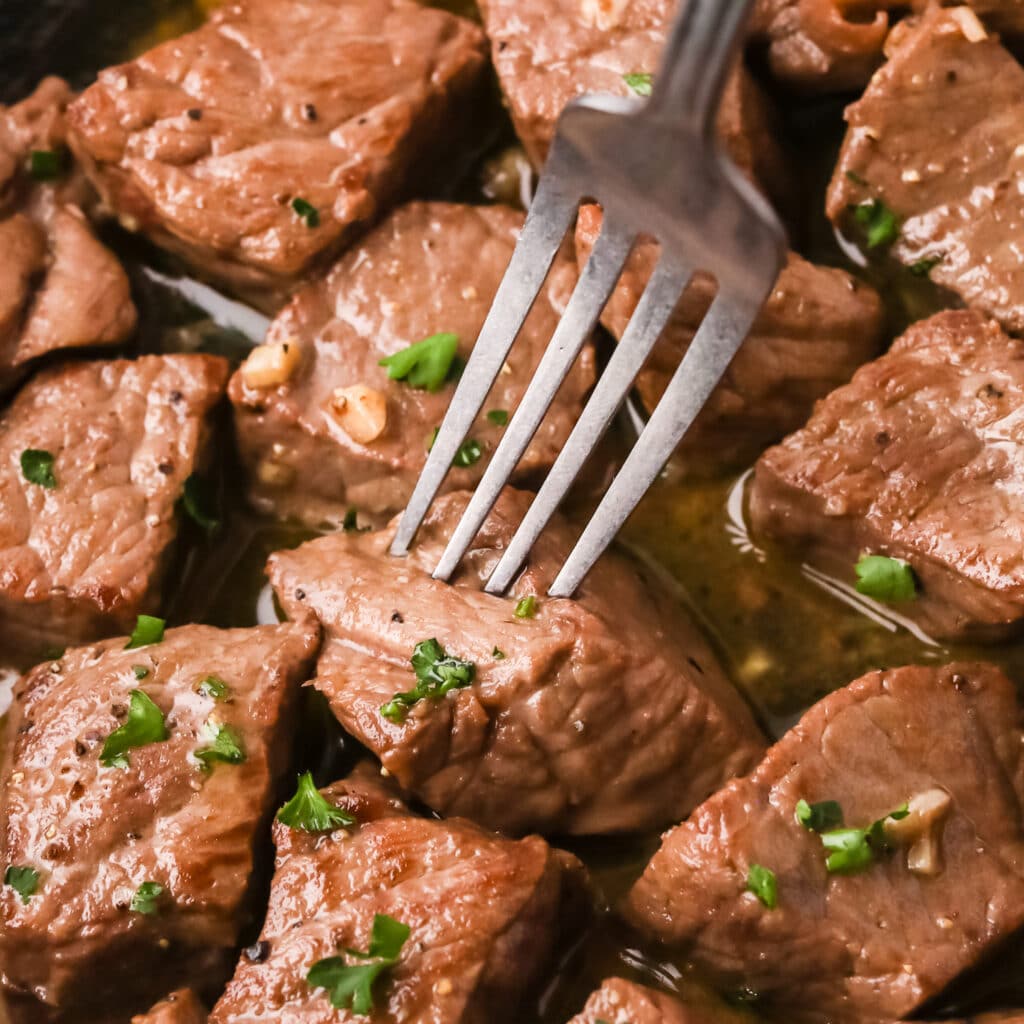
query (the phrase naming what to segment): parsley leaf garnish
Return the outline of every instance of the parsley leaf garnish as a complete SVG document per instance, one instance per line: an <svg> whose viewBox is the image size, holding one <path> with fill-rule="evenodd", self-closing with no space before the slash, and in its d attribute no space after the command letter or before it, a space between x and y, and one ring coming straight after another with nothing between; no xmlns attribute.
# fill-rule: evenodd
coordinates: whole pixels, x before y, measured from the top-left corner
<svg viewBox="0 0 1024 1024"><path fill-rule="evenodd" d="M106 767L129 768L128 751L153 743L167 740L168 734L163 713L145 692L137 689L130 692L128 714L124 724L113 731L106 739L100 754L100 763Z"/></svg>
<svg viewBox="0 0 1024 1024"><path fill-rule="evenodd" d="M281 807L276 819L291 828L311 832L324 832L356 824L356 819L345 810L328 802L317 789L311 771L299 776L296 793L288 802Z"/></svg>
<svg viewBox="0 0 1024 1024"><path fill-rule="evenodd" d="M506 653L499 648L495 646L492 651L492 657L496 660L502 660L506 658Z"/></svg>
<svg viewBox="0 0 1024 1024"><path fill-rule="evenodd" d="M843 825L843 813L839 803L831 800L812 804L801 798L797 803L795 811L796 820L807 830L819 833L838 828Z"/></svg>
<svg viewBox="0 0 1024 1024"><path fill-rule="evenodd" d="M320 217L317 208L303 198L296 197L291 200L290 206L296 217L304 222L307 227L312 229L320 226Z"/></svg>
<svg viewBox="0 0 1024 1024"><path fill-rule="evenodd" d="M163 640L166 623L165 619L147 615L138 615L136 625L124 649L134 649L158 643Z"/></svg>
<svg viewBox="0 0 1024 1024"><path fill-rule="evenodd" d="M457 334L444 332L432 335L380 360L379 365L387 368L389 379L405 381L410 387L437 393L449 378L455 363L459 338Z"/></svg>
<svg viewBox="0 0 1024 1024"><path fill-rule="evenodd" d="M203 530L208 534L214 534L219 528L221 523L213 508L213 504L206 481L198 475L193 473L185 480L181 500L182 507L190 518Z"/></svg>
<svg viewBox="0 0 1024 1024"><path fill-rule="evenodd" d="M825 867L829 873L849 874L862 870L870 865L878 854L888 851L890 847L885 835L884 824L887 819L900 820L909 814L909 807L905 804L874 822L868 828L841 828L821 833L821 841L828 854Z"/></svg>
<svg viewBox="0 0 1024 1024"><path fill-rule="evenodd" d="M150 669L143 665L137 664L132 666L133 673L136 679L141 680L147 677L150 673Z"/></svg>
<svg viewBox="0 0 1024 1024"><path fill-rule="evenodd" d="M224 680L215 675L211 674L203 678L195 687L197 693L203 696L210 697L216 701L220 701L228 696L230 691L228 686Z"/></svg>
<svg viewBox="0 0 1024 1024"><path fill-rule="evenodd" d="M163 885L150 881L141 884L133 895L130 904L130 911L145 915L153 915L157 913L159 897L165 892Z"/></svg>
<svg viewBox="0 0 1024 1024"><path fill-rule="evenodd" d="M480 458L482 454L482 449L479 443L473 439L469 439L460 446L455 455L452 462L453 467L462 468L468 468L477 462Z"/></svg>
<svg viewBox="0 0 1024 1024"><path fill-rule="evenodd" d="M867 248L872 249L888 247L898 238L900 227L899 222L894 212L880 199L874 198L858 204L854 209L854 218L857 224L864 232Z"/></svg>
<svg viewBox="0 0 1024 1024"><path fill-rule="evenodd" d="M856 587L857 592L884 602L895 603L914 600L917 593L917 586L915 576L909 564L903 560L877 555L866 555L861 557L855 568L857 578Z"/></svg>
<svg viewBox="0 0 1024 1024"><path fill-rule="evenodd" d="M211 770L215 762L237 765L245 761L246 757L241 736L237 731L227 725L208 720L203 731L205 737L208 741L207 745L195 750L194 755L202 764L205 770Z"/></svg>
<svg viewBox="0 0 1024 1024"><path fill-rule="evenodd" d="M32 867L11 865L7 867L4 877L4 884L14 889L20 896L23 904L28 904L32 895L36 893L40 876L38 871Z"/></svg>
<svg viewBox="0 0 1024 1024"><path fill-rule="evenodd" d="M345 951L347 956L368 962L352 964L339 956L323 959L313 964L306 976L307 983L315 988L323 988L328 992L331 1004L336 1009L351 1009L355 1014L368 1015L374 1010L373 987L379 977L398 962L400 952L410 934L410 927L386 915L377 914L374 918L369 948L366 953L351 949Z"/></svg>
<svg viewBox="0 0 1024 1024"><path fill-rule="evenodd" d="M650 73L626 73L623 78L628 87L636 94L640 96L648 97L652 94L653 80L653 75Z"/></svg>
<svg viewBox="0 0 1024 1024"><path fill-rule="evenodd" d="M777 906L777 880L773 871L758 864L751 864L749 868L746 886L747 890L753 893L766 908L773 909Z"/></svg>
<svg viewBox="0 0 1024 1024"><path fill-rule="evenodd" d="M506 426L509 420L509 414L507 410L501 409L495 409L487 412L486 417L491 423L500 426Z"/></svg>
<svg viewBox="0 0 1024 1024"><path fill-rule="evenodd" d="M452 690L468 687L475 678L476 665L448 655L434 637L416 644L411 661L418 682L413 689L404 693L396 693L392 700L383 705L380 710L382 716L397 723L404 721L408 709L423 699L439 700Z"/></svg>
<svg viewBox="0 0 1024 1024"><path fill-rule="evenodd" d="M65 162L63 153L52 150L32 150L29 155L28 168L30 176L37 181L50 181L59 177L63 174Z"/></svg>
<svg viewBox="0 0 1024 1024"><path fill-rule="evenodd" d="M929 277L932 269L943 262L946 254L941 253L923 257L908 266L908 268L911 274L920 277Z"/></svg>
<svg viewBox="0 0 1024 1024"><path fill-rule="evenodd" d="M535 617L537 604L535 595L527 595L519 600L516 605L514 611L515 618L531 618Z"/></svg>
<svg viewBox="0 0 1024 1024"><path fill-rule="evenodd" d="M28 449L22 452L20 458L21 469L25 479L32 483L42 486L47 489L56 489L57 483L53 470L54 464L54 456L46 450Z"/></svg>

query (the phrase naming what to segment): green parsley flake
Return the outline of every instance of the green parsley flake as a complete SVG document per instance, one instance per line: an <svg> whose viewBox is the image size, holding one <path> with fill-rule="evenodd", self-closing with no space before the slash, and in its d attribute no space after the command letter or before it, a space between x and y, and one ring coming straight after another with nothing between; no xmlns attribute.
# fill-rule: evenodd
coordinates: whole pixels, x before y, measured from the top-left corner
<svg viewBox="0 0 1024 1024"><path fill-rule="evenodd" d="M475 439L470 439L463 443L458 449L452 462L452 466L458 468L467 468L473 465L481 458L482 452L481 445Z"/></svg>
<svg viewBox="0 0 1024 1024"><path fill-rule="evenodd" d="M839 828L820 834L824 849L829 853L826 859L826 868L829 873L850 874L863 870L873 862L878 854L886 852L890 849L883 825L887 819L900 820L909 814L909 805L905 804L874 822L868 828Z"/></svg>
<svg viewBox="0 0 1024 1024"><path fill-rule="evenodd" d="M795 810L796 820L807 830L819 833L838 828L843 825L843 813L839 803L831 800L812 804L801 798L797 803Z"/></svg>
<svg viewBox="0 0 1024 1024"><path fill-rule="evenodd" d="M450 377L455 366L459 336L448 331L430 336L380 360L379 365L387 368L389 379L403 381L411 387L432 392L438 392Z"/></svg>
<svg viewBox="0 0 1024 1024"><path fill-rule="evenodd" d="M880 199L874 198L858 204L854 209L854 219L865 235L867 249L875 249L888 247L898 238L900 229L899 222L894 212Z"/></svg>
<svg viewBox="0 0 1024 1024"><path fill-rule="evenodd" d="M506 658L506 654L502 650L495 646L492 651L492 657L496 660L503 660Z"/></svg>
<svg viewBox="0 0 1024 1024"><path fill-rule="evenodd" d="M194 755L201 763L205 771L211 770L215 762L237 765L243 763L246 759L242 738L238 732L227 725L208 720L203 730L204 736L207 740L207 745L195 750Z"/></svg>
<svg viewBox="0 0 1024 1024"><path fill-rule="evenodd" d="M307 227L313 229L319 227L320 223L320 216L316 207L306 200L300 197L296 197L291 200L290 206L296 217L304 222Z"/></svg>
<svg viewBox="0 0 1024 1024"><path fill-rule="evenodd" d="M130 692L128 714L125 722L108 736L100 753L100 762L104 767L129 768L128 752L133 749L166 740L169 735L162 711L145 692L137 689Z"/></svg>
<svg viewBox="0 0 1024 1024"><path fill-rule="evenodd" d="M777 890L777 880L773 871L758 864L750 864L746 885L746 889L754 894L766 908L773 909L777 906L778 899Z"/></svg>
<svg viewBox="0 0 1024 1024"><path fill-rule="evenodd" d="M217 676L211 674L203 678L196 686L196 692L203 696L212 698L213 700L218 701L225 699L230 693L229 687L224 680Z"/></svg>
<svg viewBox="0 0 1024 1024"><path fill-rule="evenodd" d="M137 664L132 666L132 670L134 675L137 680L141 680L147 677L150 673L150 669L142 664Z"/></svg>
<svg viewBox="0 0 1024 1024"><path fill-rule="evenodd" d="M153 915L157 913L159 899L165 891L164 886L155 882L148 881L141 884L133 895L130 904L130 911L145 915Z"/></svg>
<svg viewBox="0 0 1024 1024"><path fill-rule="evenodd" d="M192 474L185 480L181 501L181 505L186 513L202 530L211 535L219 529L221 522L214 510L214 503L210 495L208 485L204 479L196 474Z"/></svg>
<svg viewBox="0 0 1024 1024"><path fill-rule="evenodd" d="M622 76L625 83L635 94L645 97L649 97L652 93L653 81L653 75L649 73L629 73Z"/></svg>
<svg viewBox="0 0 1024 1024"><path fill-rule="evenodd" d="M20 460L21 469L24 477L30 482L51 490L57 488L57 482L53 470L55 458L49 451L34 449L27 449L21 453Z"/></svg>
<svg viewBox="0 0 1024 1024"><path fill-rule="evenodd" d="M39 872L32 867L11 865L7 867L4 877L4 884L14 889L20 896L23 904L28 904L31 898L37 891L39 879Z"/></svg>
<svg viewBox="0 0 1024 1024"><path fill-rule="evenodd" d="M63 173L65 163L63 153L52 150L32 150L29 155L28 170L31 177L37 181L51 181L60 177Z"/></svg>
<svg viewBox="0 0 1024 1024"><path fill-rule="evenodd" d="M857 578L856 587L857 592L880 601L891 603L905 602L914 600L917 594L916 578L910 565L903 560L877 555L866 555L861 557L855 568Z"/></svg>
<svg viewBox="0 0 1024 1024"><path fill-rule="evenodd" d="M476 669L475 664L448 655L434 637L416 644L411 660L417 683L413 689L404 693L396 693L392 700L383 705L380 710L382 716L396 723L404 722L408 709L423 699L439 700L452 690L468 687L473 681Z"/></svg>
<svg viewBox="0 0 1024 1024"><path fill-rule="evenodd" d="M311 771L299 776L296 794L278 811L277 820L291 828L308 832L324 832L350 826L356 823L356 819L345 810L328 802L317 789Z"/></svg>
<svg viewBox="0 0 1024 1024"><path fill-rule="evenodd" d="M516 618L534 618L537 608L537 603L535 595L529 595L520 599L517 603L514 610L514 614Z"/></svg>
<svg viewBox="0 0 1024 1024"><path fill-rule="evenodd" d="M506 426L509 420L509 414L507 410L501 409L495 409L487 412L486 417L491 423L500 426Z"/></svg>
<svg viewBox="0 0 1024 1024"><path fill-rule="evenodd" d="M941 253L924 257L909 265L908 269L912 275L925 278L930 277L932 269L943 262L946 254Z"/></svg>
<svg viewBox="0 0 1024 1024"><path fill-rule="evenodd" d="M369 1015L374 1009L373 988L379 977L397 963L402 948L410 935L410 927L386 915L377 914L374 918L369 948L366 954L352 949L344 950L348 957L364 961L363 963L349 963L341 956L326 958L313 964L305 978L311 987L325 989L335 1010L350 1009L356 1014Z"/></svg>
<svg viewBox="0 0 1024 1024"><path fill-rule="evenodd" d="M163 640L166 623L165 619L147 615L138 615L136 625L124 649L134 649L158 643Z"/></svg>

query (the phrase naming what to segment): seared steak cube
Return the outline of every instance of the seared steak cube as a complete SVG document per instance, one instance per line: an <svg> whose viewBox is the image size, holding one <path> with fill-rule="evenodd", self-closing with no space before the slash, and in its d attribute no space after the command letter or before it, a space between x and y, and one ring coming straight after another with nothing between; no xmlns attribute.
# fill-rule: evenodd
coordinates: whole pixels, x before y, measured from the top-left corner
<svg viewBox="0 0 1024 1024"><path fill-rule="evenodd" d="M704 1014L691 1011L672 996L620 978L609 978L591 995L583 1009L569 1024L700 1024L705 1018Z"/></svg>
<svg viewBox="0 0 1024 1024"><path fill-rule="evenodd" d="M968 7L947 9L934 6L913 27L899 29L890 46L890 59L874 78L861 99L847 109L848 131L828 196L828 215L851 236L880 252L886 251L913 271L956 293L966 304L992 314L1011 330L1024 330L1024 267L1017 251L1024 214L1024 156L1018 147L1024 116L1024 68L986 31Z"/></svg>
<svg viewBox="0 0 1024 1024"><path fill-rule="evenodd" d="M516 841L497 836L459 818L443 821L415 817L358 779L339 782L321 791L327 803L348 812L355 824L332 831L310 832L276 821L274 827L277 860L267 915L255 956L243 954L232 981L212 1012L210 1024L253 1024L270 1019L297 1024L329 1024L340 1019L359 1019L332 1006L334 992L307 975L315 963L336 958L356 966L362 961L350 952L371 950L376 918L383 917L399 932L392 962L373 982L368 994L373 1006L372 1019L382 1024L416 1020L417 1024L484 1024L518 1020L525 999L554 967L563 943L583 917L584 873L579 861L535 836Z"/></svg>
<svg viewBox="0 0 1024 1024"><path fill-rule="evenodd" d="M56 350L121 342L133 331L136 319L128 279L116 257L96 239L81 210L92 202L94 194L81 172L67 159L65 109L72 96L67 84L58 78L46 78L31 96L8 108L0 107L0 251L4 252L0 273L0 389L10 386L33 359Z"/></svg>
<svg viewBox="0 0 1024 1024"><path fill-rule="evenodd" d="M479 0L485 27L492 45L492 56L518 135L532 161L539 166L547 154L558 116L570 101L586 93L632 95L649 83L649 76L656 72L664 42L677 6L676 0L645 0L641 2L598 0ZM770 107L751 77L741 66L729 79L718 121L718 132L732 158L773 195L786 193L783 159L775 141Z"/></svg>
<svg viewBox="0 0 1024 1024"><path fill-rule="evenodd" d="M449 145L484 64L484 39L473 23L408 0L312 0L291 5L267 0L248 0L223 6L197 31L162 44L130 63L108 69L69 109L73 146L104 198L127 225L136 226L201 269L272 306L274 295L266 285L288 288L319 258L335 252L422 175L424 165L448 158Z"/></svg>
<svg viewBox="0 0 1024 1024"><path fill-rule="evenodd" d="M752 330L678 450L677 458L691 468L720 468L735 464L748 464L766 446L804 423L815 401L849 379L856 368L876 354L881 343L882 309L878 293L843 270L815 266L792 252ZM699 273L692 281L635 385L648 412L658 403L714 298L715 287L712 279ZM602 322L617 339L621 337L652 274L659 250L652 241L637 244L603 315ZM582 208L576 232L577 252L581 267L599 234L602 216L596 206Z"/></svg>
<svg viewBox="0 0 1024 1024"><path fill-rule="evenodd" d="M37 656L45 645L82 641L130 630L138 613L158 611L162 579L176 533L176 505L187 479L199 465L206 439L208 414L223 393L228 367L221 358L199 355L169 355L127 360L72 364L43 371L27 384L0 418L0 638Z"/></svg>
<svg viewBox="0 0 1024 1024"><path fill-rule="evenodd" d="M294 699L316 653L319 632L309 619L302 623L234 630L189 626L168 631L162 641L126 650L124 637L70 651L58 661L39 665L19 683L9 724L3 782L0 857L7 881L0 893L0 963L6 993L39 999L36 1020L94 1015L106 1022L125 1021L183 982L205 992L225 979L248 908L246 902L256 845L290 755L290 727Z"/></svg>
<svg viewBox="0 0 1024 1024"><path fill-rule="evenodd" d="M457 367L474 344L514 248L523 215L505 207L478 208L442 203L415 203L402 207L338 263L324 280L306 286L275 321L266 342L233 377L229 392L235 407L236 428L257 508L308 522L343 521L349 505L365 512L390 514L404 507L425 460L433 432L441 423L454 390ZM550 339L576 276L570 253L561 254L470 436L478 448L448 475L448 487L471 487L477 482ZM551 465L578 416L594 374L592 350L588 344L519 466L519 478L534 476ZM452 342L436 381L396 378L379 362L430 338L442 343ZM260 368L265 356L286 347L293 362L286 372L267 375Z"/></svg>
<svg viewBox="0 0 1024 1024"><path fill-rule="evenodd" d="M942 667L909 667L869 674L816 704L768 753L752 774L725 787L663 838L663 844L628 897L628 917L649 935L683 951L726 986L746 986L786 1020L879 1022L903 1019L1024 923L1024 772L1022 719L1012 683L994 666L965 664Z"/></svg>
<svg viewBox="0 0 1024 1024"><path fill-rule="evenodd" d="M182 989L171 994L154 1006L146 1013L132 1018L132 1024L207 1024L207 1014L205 1009L190 989Z"/></svg>
<svg viewBox="0 0 1024 1024"><path fill-rule="evenodd" d="M509 832L602 833L655 828L678 819L730 778L750 768L764 747L749 711L675 599L616 550L605 554L572 601L541 597L572 546L576 531L557 518L534 549L533 559L508 598L484 594L481 587L526 510L528 495L506 490L480 532L452 586L429 576L469 497L463 492L436 501L407 559L396 560L387 554L394 527L372 534L337 533L272 556L267 570L281 605L294 618L311 609L322 621L327 639L314 680L345 729L370 748L403 787L443 814L457 814Z"/></svg>
<svg viewBox="0 0 1024 1024"><path fill-rule="evenodd" d="M1019 628L1024 615L1024 570L1021 492L1024 438L1015 424L1024 396L1024 343L1006 336L994 322L966 311L941 313L910 328L884 356L860 369L851 382L820 403L807 426L764 454L757 465L750 508L755 531L782 540L798 558L812 560L840 578L853 582L855 566L862 556L879 556L907 563L916 578L897 609L937 635L995 638Z"/></svg>

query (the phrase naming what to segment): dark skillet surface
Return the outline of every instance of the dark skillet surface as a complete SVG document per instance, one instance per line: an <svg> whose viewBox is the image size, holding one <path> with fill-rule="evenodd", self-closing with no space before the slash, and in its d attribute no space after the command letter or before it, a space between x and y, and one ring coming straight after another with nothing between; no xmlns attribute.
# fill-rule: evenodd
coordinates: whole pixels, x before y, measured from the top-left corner
<svg viewBox="0 0 1024 1024"><path fill-rule="evenodd" d="M1023 645L988 648L928 645L906 630L874 622L824 593L777 550L755 558L735 520L738 493L733 478L699 484L659 483L628 527L628 540L668 568L680 580L733 680L745 691L771 733L778 736L814 699L870 669L915 661L937 662L961 658L987 658L1003 665L1020 688L1024 678ZM125 3L121 0L0 0L0 101L20 99L46 73L59 73L81 88L98 70L162 39L186 31L203 18L199 5L177 0ZM310 533L261 522L240 507L236 468L225 464L226 530L209 546L196 542L165 610L173 624L196 621L223 626L249 625L268 612L262 565L270 551L299 543ZM617 974L678 991L713 1013L721 1006L687 964L664 962L607 914L574 950L567 948L557 978L525 1024L563 1024L607 974ZM827 262L839 262L822 212L823 190L841 134L842 98L787 109L787 124L802 180L799 194L815 196L799 214L802 254ZM161 255L117 235L111 241L133 268L137 302L142 306L141 349L176 350L195 347L221 352L238 352L239 336L222 330L172 294L147 283L138 270L139 264L163 265ZM948 993L931 1017L1024 1004L1024 941ZM585 860L607 902L617 901L640 872L658 837L564 842ZM342 737L321 706L310 704L300 745L326 781L340 777L359 752L352 742ZM885 291L892 330L930 311L935 300L925 287L898 293ZM511 137L507 121L497 105L485 114L480 153L493 156ZM450 189L454 197L481 202L482 159ZM458 0L438 5L466 11Z"/></svg>

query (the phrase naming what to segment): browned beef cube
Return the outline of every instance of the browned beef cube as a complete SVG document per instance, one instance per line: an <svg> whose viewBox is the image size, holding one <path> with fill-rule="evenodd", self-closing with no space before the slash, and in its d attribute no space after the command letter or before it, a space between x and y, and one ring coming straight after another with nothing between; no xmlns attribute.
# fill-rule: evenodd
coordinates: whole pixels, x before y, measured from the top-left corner
<svg viewBox="0 0 1024 1024"><path fill-rule="evenodd" d="M207 1024L207 1014L205 1009L190 989L182 989L171 994L150 1009L148 1013L134 1017L131 1024Z"/></svg>
<svg viewBox="0 0 1024 1024"><path fill-rule="evenodd" d="M713 1019L702 1013L693 1011L672 996L620 978L609 978L591 995L582 1011L571 1020L568 1024L696 1024L709 1023Z"/></svg>
<svg viewBox="0 0 1024 1024"><path fill-rule="evenodd" d="M483 34L471 22L408 0L314 0L293 5L268 0L249 0L220 7L198 31L162 44L132 62L106 70L69 109L73 145L106 201L130 227L135 225L200 268L273 308L274 293L266 285L288 288L319 258L334 253L424 174L424 166L450 158L450 144L485 61Z"/></svg>
<svg viewBox="0 0 1024 1024"><path fill-rule="evenodd" d="M126 650L124 637L77 649L30 672L18 686L9 725L3 787L0 856L7 882L0 892L0 962L6 992L40 1000L32 1020L97 1018L109 1024L126 1020L184 982L205 993L225 979L246 913L255 848L289 759L293 701L315 657L319 632L309 618L303 623L233 630L194 625L168 631L162 642ZM117 745L125 730L137 746Z"/></svg>
<svg viewBox="0 0 1024 1024"><path fill-rule="evenodd" d="M889 252L896 260L957 294L967 304L989 313L1015 332L1024 329L1024 266L1017 251L1024 213L1024 153L1018 145L1024 118L1024 70L966 7L944 9L936 6L891 41L890 60L875 76L861 99L847 110L848 131L828 196L828 212L833 221L857 240Z"/></svg>
<svg viewBox="0 0 1024 1024"><path fill-rule="evenodd" d="M275 321L266 343L233 377L229 392L235 407L236 428L257 508L308 522L342 521L350 505L369 512L390 514L404 507L424 463L433 432L440 425L454 390L453 374L433 392L390 377L380 360L435 335L456 333L459 358L470 353L512 253L524 215L503 207L473 207L443 203L413 203L398 210L336 265L326 279L303 288ZM471 434L482 457L448 474L447 487L472 487L477 482L550 339L577 276L570 253L561 254ZM594 375L593 351L588 344L519 465L517 480L531 479L551 465L577 418ZM288 345L293 362L287 376L260 370L266 355Z"/></svg>
<svg viewBox="0 0 1024 1024"><path fill-rule="evenodd" d="M72 95L66 83L57 78L46 78L32 95L10 108L0 107L0 253L0 388L13 383L31 360L54 350L118 343L130 334L137 320L127 277L115 256L96 239L81 210L92 203L94 194L81 172L70 164L66 148L65 108Z"/></svg>
<svg viewBox="0 0 1024 1024"><path fill-rule="evenodd" d="M652 74L657 71L660 54L677 5L676 0L644 0L637 2L598 0L481 0L480 6L491 43L493 60L519 137L532 161L539 166L545 158L559 114L571 100L585 93L633 94L625 76ZM767 102L751 77L741 68L729 79L718 122L719 133L732 159L775 196L787 193L782 156L774 139L772 114Z"/></svg>
<svg viewBox="0 0 1024 1024"><path fill-rule="evenodd" d="M744 985L789 1021L884 1022L907 1016L1024 923L1024 730L1012 683L993 666L964 664L944 667L909 667L869 674L819 702L772 748L752 774L725 787L669 834L628 897L628 917L648 934L683 951L726 986Z"/></svg>
<svg viewBox="0 0 1024 1024"><path fill-rule="evenodd" d="M1018 629L1024 616L1024 534L1020 410L1024 397L1024 343L1006 336L995 323L971 312L946 312L916 324L897 340L888 354L862 368L849 383L820 403L807 426L764 454L757 466L749 509L756 532L784 541L796 557L813 561L837 577L853 582L855 565L861 555L880 555L908 562L916 576L915 599L899 603L898 610L937 635L992 639Z"/></svg>
<svg viewBox="0 0 1024 1024"><path fill-rule="evenodd" d="M879 352L882 328L882 306L876 291L842 270L817 266L792 253L750 334L677 451L676 458L689 468L719 470L728 465L748 465L765 447L804 423L816 400L850 379L856 368ZM685 292L659 342L636 381L638 393L649 412L658 403L715 296L712 278L699 273ZM637 244L601 320L615 337L620 339L652 274L659 250L652 241ZM601 214L596 206L582 208L576 231L577 252L581 267L600 232Z"/></svg>
<svg viewBox="0 0 1024 1024"><path fill-rule="evenodd" d="M583 917L584 873L579 861L535 836L516 841L496 836L460 818L443 821L416 818L358 778L339 782L322 791L324 799L355 817L353 827L317 834L294 829L276 820L274 827L277 861L266 921L254 955L241 957L234 978L212 1012L210 1024L253 1024L270 1019L295 1024L326 1024L360 1017L332 1008L330 993L306 980L313 964L338 955L354 965L361 962L345 950L368 950L376 914L410 929L393 965L372 985L373 1021L382 1024L492 1024L519 1020L524 1001L553 968L567 935L572 935Z"/></svg>
<svg viewBox="0 0 1024 1024"><path fill-rule="evenodd" d="M158 611L162 579L177 531L176 506L185 482L200 462L206 439L208 414L223 392L228 371L224 359L201 355L173 355L67 365L40 373L26 385L0 419L0 638L35 655L47 644L62 645L131 630L137 614Z"/></svg>
<svg viewBox="0 0 1024 1024"><path fill-rule="evenodd" d="M280 603L293 618L311 609L321 618L327 638L314 680L345 729L370 748L399 783L440 813L461 815L510 832L602 833L656 828L679 818L730 778L751 767L764 745L749 711L673 596L616 550L605 554L573 600L542 598L573 543L577 531L558 518L542 538L509 598L482 593L483 583L525 512L530 496L506 490L480 532L452 586L430 578L446 540L469 500L463 492L436 501L408 558L397 561L386 553L395 526L373 534L333 534L271 557L268 571ZM409 660L418 644L434 639L449 656L474 666L446 696L381 712L396 694L412 692L418 684Z"/></svg>

